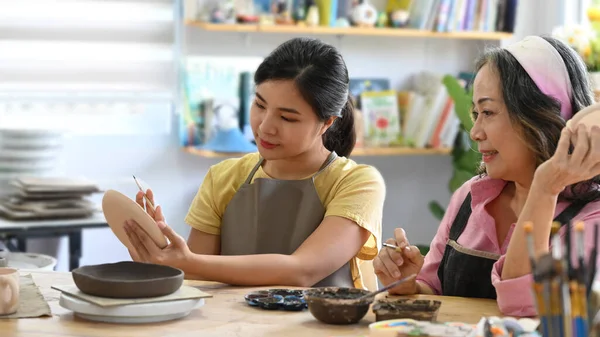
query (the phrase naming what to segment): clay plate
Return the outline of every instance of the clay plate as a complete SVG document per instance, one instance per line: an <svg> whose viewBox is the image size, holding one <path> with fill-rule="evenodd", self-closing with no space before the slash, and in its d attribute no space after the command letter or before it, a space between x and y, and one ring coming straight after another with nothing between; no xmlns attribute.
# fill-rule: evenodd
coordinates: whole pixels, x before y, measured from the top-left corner
<svg viewBox="0 0 600 337"><path fill-rule="evenodd" d="M165 237L152 217L140 206L136 202L120 192L113 190L107 190L104 195L102 201L102 209L107 222L115 235L128 249L133 250L132 246L123 227L127 220L132 219L136 221L146 232L160 248L166 247L168 243Z"/></svg>
<svg viewBox="0 0 600 337"><path fill-rule="evenodd" d="M353 324L358 322L365 316L369 309L370 305L373 301L373 297L363 300L358 300L358 298L369 293L368 291L356 288L330 287L308 289L303 293L310 312L317 320L327 324Z"/></svg>
<svg viewBox="0 0 600 337"><path fill-rule="evenodd" d="M175 268L159 265L125 261L116 263L84 266L73 270L72 275L76 286L84 293L95 296L113 298L142 298L164 296L171 294L179 289L183 283L184 277L183 271Z"/></svg>
<svg viewBox="0 0 600 337"><path fill-rule="evenodd" d="M589 130L593 125L600 126L600 103L596 103L585 108L576 113L566 124L574 128L580 124L585 124Z"/></svg>

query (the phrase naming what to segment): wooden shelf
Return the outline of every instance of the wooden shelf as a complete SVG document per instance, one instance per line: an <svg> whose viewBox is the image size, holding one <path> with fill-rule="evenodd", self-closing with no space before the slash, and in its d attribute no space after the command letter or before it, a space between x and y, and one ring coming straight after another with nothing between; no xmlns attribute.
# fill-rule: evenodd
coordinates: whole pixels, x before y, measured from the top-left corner
<svg viewBox="0 0 600 337"><path fill-rule="evenodd" d="M214 24L188 20L185 25L200 28L207 31L224 32L250 32L273 33L304 34L329 35L377 36L398 37L416 37L433 38L456 39L485 40L504 40L512 37L512 33L498 32L476 32L478 31L445 33L422 30L399 28L374 28L351 27L346 28L328 27L313 27L290 25L270 25L248 24Z"/></svg>
<svg viewBox="0 0 600 337"><path fill-rule="evenodd" d="M419 155L446 155L450 153L452 149L444 148L437 148L433 149L429 148L419 149L420 148L397 147L383 147L381 148L357 148L352 152L351 157L370 156L396 156ZM204 157L210 158L241 157L247 153L223 153L204 150L192 147L185 147L185 151L192 154Z"/></svg>

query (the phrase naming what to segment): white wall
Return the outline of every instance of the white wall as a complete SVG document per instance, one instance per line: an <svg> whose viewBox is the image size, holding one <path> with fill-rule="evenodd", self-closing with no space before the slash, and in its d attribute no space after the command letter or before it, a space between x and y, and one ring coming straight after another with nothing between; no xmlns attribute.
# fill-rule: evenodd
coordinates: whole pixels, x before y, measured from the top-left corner
<svg viewBox="0 0 600 337"><path fill-rule="evenodd" d="M189 205L210 165L217 163L219 159L208 159L184 153L178 146L177 129L170 136L154 137L129 136L107 137L94 136L73 138L68 141L64 155L64 173L82 175L97 180L104 186L120 190L133 196L137 189L131 177L132 173L145 181L154 189L158 203L163 206L168 222L182 235L187 236L188 228L183 221ZM482 42L438 39L365 37L345 37L339 40L330 36L323 36L324 40L336 44L341 50L347 62L351 76L384 76L390 78L394 87L400 89L405 86L410 75L424 69L446 73L456 73L461 70L471 70L475 56L486 45ZM435 199L446 205L450 197L447 186L452 169L450 156L398 156L394 157L355 157L356 161L373 165L379 169L386 181L388 192L384 210L384 238L392 235L394 227L403 226L408 233L412 243L429 243L439 223L431 216L427 207L428 202ZM292 35L274 35L252 34L247 47L243 36L235 33L207 33L192 28L187 30L188 52L192 54L221 55L264 55ZM82 264L104 263L128 259L128 254L109 229L97 229L84 231ZM538 8L552 8L547 2L541 7L541 0L523 0L520 4L517 31L518 36L540 33ZM68 270L67 239L54 240L30 240L30 250L59 256L58 270Z"/></svg>

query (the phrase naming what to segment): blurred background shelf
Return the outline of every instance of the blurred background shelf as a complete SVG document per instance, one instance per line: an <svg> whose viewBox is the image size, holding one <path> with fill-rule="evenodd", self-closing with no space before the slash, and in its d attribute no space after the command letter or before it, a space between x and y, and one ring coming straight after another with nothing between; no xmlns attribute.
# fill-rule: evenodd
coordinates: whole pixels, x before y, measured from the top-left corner
<svg viewBox="0 0 600 337"><path fill-rule="evenodd" d="M215 24L191 20L187 20L185 25L196 27L207 31L224 32L251 32L274 33L310 34L325 35L343 35L366 36L410 37L438 38L453 39L490 40L502 40L511 38L513 34L502 32L490 32L468 31L445 33L423 30L399 28L372 28L352 27L344 28L317 26L313 27L293 25L269 25L247 24Z"/></svg>
<svg viewBox="0 0 600 337"><path fill-rule="evenodd" d="M398 147L382 147L380 148L358 148L353 151L351 156L393 156L416 155L448 155L453 150L446 148L420 148ZM192 154L204 157L210 158L239 157L245 155L245 153L224 153L204 150L193 147L186 147L185 151Z"/></svg>

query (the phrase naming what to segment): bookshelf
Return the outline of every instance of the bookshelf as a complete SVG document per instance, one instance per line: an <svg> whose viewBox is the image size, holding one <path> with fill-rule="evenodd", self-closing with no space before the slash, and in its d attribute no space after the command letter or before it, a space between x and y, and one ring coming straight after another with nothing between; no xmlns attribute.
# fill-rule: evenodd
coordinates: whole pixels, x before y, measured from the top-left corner
<svg viewBox="0 0 600 337"><path fill-rule="evenodd" d="M426 155L448 155L453 150L446 148L421 148L399 147L383 147L379 148L356 148L351 155L352 157L375 156L393 156ZM223 153L204 150L193 147L186 147L184 152L208 158L239 157L245 155L245 153Z"/></svg>
<svg viewBox="0 0 600 337"><path fill-rule="evenodd" d="M188 26L194 27L211 32L264 33L303 34L326 35L351 36L373 36L392 37L425 38L459 39L468 40L493 40L498 41L511 38L513 34L502 32L485 32L471 31L444 33L424 30L397 28L379 28L375 27L371 28L355 27L342 28L318 26L314 27L291 25L270 25L248 24L215 24L191 20L188 20L184 23Z"/></svg>

